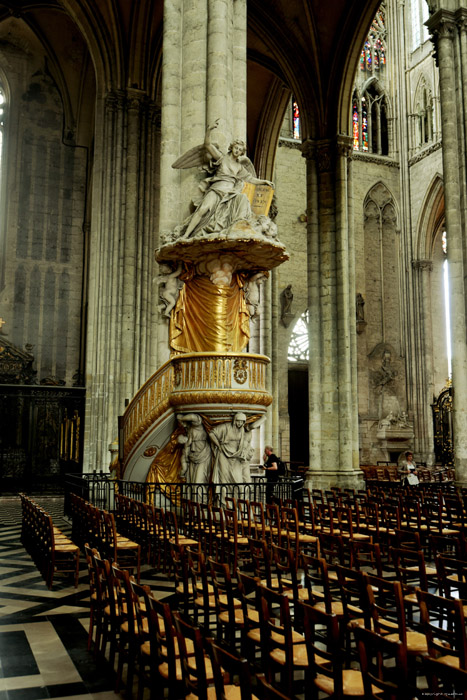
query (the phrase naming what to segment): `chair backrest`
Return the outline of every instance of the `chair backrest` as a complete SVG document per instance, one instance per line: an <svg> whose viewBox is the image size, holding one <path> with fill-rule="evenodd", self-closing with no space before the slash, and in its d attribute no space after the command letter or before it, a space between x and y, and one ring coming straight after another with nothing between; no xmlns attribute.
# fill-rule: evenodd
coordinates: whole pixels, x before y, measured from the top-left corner
<svg viewBox="0 0 467 700"><path fill-rule="evenodd" d="M308 600L311 602L319 602L324 601L326 612L331 614L332 610L332 597L327 563L325 559L302 554L302 564L304 572L305 585L308 591Z"/></svg>
<svg viewBox="0 0 467 700"><path fill-rule="evenodd" d="M383 567L381 551L379 543L366 540L354 540L349 541L350 553L350 559L351 567L357 570L365 572L383 578Z"/></svg>
<svg viewBox="0 0 467 700"><path fill-rule="evenodd" d="M288 598L281 593L260 585L259 590L261 608L260 613L261 655L263 668L267 670L268 681L272 680L274 675L271 658L271 652L280 649L284 654L284 663L282 671L282 675L288 689L288 694L293 695L293 647L292 622Z"/></svg>
<svg viewBox="0 0 467 700"><path fill-rule="evenodd" d="M456 656L459 660L459 667L467 671L467 640L463 607L462 603L459 599L445 598L417 589L417 597L419 601L421 624L427 640L429 654L434 657L442 655Z"/></svg>
<svg viewBox="0 0 467 700"><path fill-rule="evenodd" d="M428 688L431 693L436 699L449 700L456 698L456 700L467 700L467 671L455 667L450 664L446 664L429 656L422 656L424 671L428 684Z"/></svg>
<svg viewBox="0 0 467 700"><path fill-rule="evenodd" d="M338 581L340 592L339 596L343 605L344 616L347 622L353 619L357 619L364 618L365 626L371 628L371 614L366 591L368 579L367 574L362 571L355 570L347 567L337 566L336 568Z"/></svg>
<svg viewBox="0 0 467 700"><path fill-rule="evenodd" d="M340 700L343 696L343 653L340 642L338 617L333 614L329 614L312 606L302 603L303 609L304 631L309 665L312 679L317 675L325 676L332 681L333 689L332 697Z"/></svg>
<svg viewBox="0 0 467 700"><path fill-rule="evenodd" d="M418 587L426 591L428 590L428 581L426 571L424 555L422 550L415 550L403 548L395 548L391 547L390 551L396 575L403 585L404 589L412 589Z"/></svg>
<svg viewBox="0 0 467 700"><path fill-rule="evenodd" d="M131 587L130 576L128 570L120 568L117 564L112 564L112 573L115 585L117 607L119 617L126 620L128 628L128 637L135 639L138 627L138 623L136 617L136 612L134 595Z"/></svg>
<svg viewBox="0 0 467 700"><path fill-rule="evenodd" d="M265 700L292 700L287 696L285 695L279 690L266 680L265 676L257 674L257 677L260 682L262 691L261 697Z"/></svg>
<svg viewBox="0 0 467 700"><path fill-rule="evenodd" d="M367 629L356 627L354 631L359 655L365 693L365 698L373 698L377 700L400 700L412 698L413 694L408 684L408 674L407 651L406 647L400 640L392 641Z"/></svg>
<svg viewBox="0 0 467 700"><path fill-rule="evenodd" d="M438 555L435 560L440 588L446 598L454 597L459 598L464 601L467 601L467 561L452 558L441 555Z"/></svg>
<svg viewBox="0 0 467 700"><path fill-rule="evenodd" d="M180 659L184 681L187 691L195 695L201 700L208 700L208 680L206 672L206 665L203 641L203 637L199 628L191 625L182 618L178 612L174 612L173 616L180 653ZM188 656L186 641L187 639L191 641L193 645L193 656Z"/></svg>
<svg viewBox="0 0 467 700"><path fill-rule="evenodd" d="M240 694L241 700L252 700L252 686L248 660L244 658L232 653L221 646L212 639L208 639L207 644L212 663L216 692L216 700L226 700L229 696L229 689L225 685L234 685L234 679L236 679L236 683L240 688ZM223 672L228 673L228 678L227 683Z"/></svg>
<svg viewBox="0 0 467 700"><path fill-rule="evenodd" d="M271 553L265 539L255 539L250 537L248 540L250 548L250 553L255 576L260 580L265 580L268 587L272 587Z"/></svg>
<svg viewBox="0 0 467 700"><path fill-rule="evenodd" d="M405 644L407 643L407 629L401 582L372 576L368 576L368 582L366 588L367 599L373 623L373 630L379 634L398 633L401 641Z"/></svg>
<svg viewBox="0 0 467 700"><path fill-rule="evenodd" d="M258 501L250 501L251 525L251 530L252 536L256 539L265 539L265 523L264 508L262 502Z"/></svg>

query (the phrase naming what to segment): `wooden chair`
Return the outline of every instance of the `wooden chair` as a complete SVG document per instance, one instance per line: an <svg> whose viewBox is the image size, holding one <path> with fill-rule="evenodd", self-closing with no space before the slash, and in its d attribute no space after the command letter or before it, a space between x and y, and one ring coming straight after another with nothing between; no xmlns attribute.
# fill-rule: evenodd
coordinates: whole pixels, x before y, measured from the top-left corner
<svg viewBox="0 0 467 700"><path fill-rule="evenodd" d="M413 689L410 689L408 682L408 666L406 649L400 640L392 641L365 628L355 628L354 632L359 656L365 694L365 698L371 698L375 700L408 700L414 697Z"/></svg>
<svg viewBox="0 0 467 700"><path fill-rule="evenodd" d="M418 601L415 590L417 588L428 592L428 577L426 569L424 555L422 550L416 551L416 550L401 548L391 548L391 554L397 579L401 581L404 599L409 619L412 619L413 612L413 608L418 606ZM436 569L431 570L436 574ZM434 585L437 586L437 578Z"/></svg>
<svg viewBox="0 0 467 700"><path fill-rule="evenodd" d="M254 574L261 584L266 586L269 588L278 589L279 583L277 576L273 576L273 573L271 563L271 552L265 539L259 539L249 538L250 554Z"/></svg>
<svg viewBox="0 0 467 700"><path fill-rule="evenodd" d="M95 565L94 556L100 554L94 549L90 548L88 544L84 546L89 579L90 597L90 611L89 628L87 646L88 652L93 644L94 629L95 633L94 647L96 651L100 648L100 643L102 631L103 621L104 601Z"/></svg>
<svg viewBox="0 0 467 700"><path fill-rule="evenodd" d="M452 558L441 555L438 555L435 561L438 574L438 578L440 591L446 598L458 598L462 601L464 608L464 614L467 613L467 562L462 560Z"/></svg>
<svg viewBox="0 0 467 700"><path fill-rule="evenodd" d="M136 663L140 649L140 642L138 622L136 615L135 601L128 570L121 568L113 563L112 570L116 593L117 611L120 622L120 632L118 642L118 660L116 677L115 692L119 693L125 662L127 666L126 689L127 698L132 698L132 686Z"/></svg>
<svg viewBox="0 0 467 700"><path fill-rule="evenodd" d="M264 700L292 700L284 694L272 684L266 681L265 675L259 675L258 673L257 677L261 687L261 693L260 697L264 698Z"/></svg>
<svg viewBox="0 0 467 700"><path fill-rule="evenodd" d="M141 546L137 543L122 536L117 533L115 522L113 514L106 511L102 511L102 521L104 529L103 550L103 555L117 565L136 573L137 582L140 578Z"/></svg>
<svg viewBox="0 0 467 700"><path fill-rule="evenodd" d="M425 675L428 683L428 689L434 697L444 700L451 700L454 698L461 700L467 700L467 671L444 664L441 660L435 659L429 656L426 656L422 658Z"/></svg>
<svg viewBox="0 0 467 700"><path fill-rule="evenodd" d="M222 700L233 696L238 697L238 688L240 691L240 700L253 700L252 687L252 683L248 660L245 658L232 653L221 646L212 639L207 639L207 645L211 660L214 678L216 693L216 697Z"/></svg>
<svg viewBox="0 0 467 700"><path fill-rule="evenodd" d="M299 582L298 571L299 558L297 558L294 549L272 545L273 559L278 581L278 592L288 597L293 606L293 616L294 624L297 629L301 629L301 623L299 617L300 609L297 605L299 601L309 601L309 590Z"/></svg>
<svg viewBox="0 0 467 700"><path fill-rule="evenodd" d="M417 590L417 596L419 601L421 621L421 626L426 636L429 655L450 667L460 668L467 671L467 640L463 607L461 601L457 599L448 599L419 590Z"/></svg>
<svg viewBox="0 0 467 700"><path fill-rule="evenodd" d="M175 591L177 603L177 607L182 611L184 615L189 616L193 608L196 591L193 587L188 564L188 556L186 552L186 546L171 541L170 546L171 558L173 570L173 575L175 586Z"/></svg>
<svg viewBox="0 0 467 700"><path fill-rule="evenodd" d="M208 580L208 575L205 557L203 553L197 548L187 547L186 549L188 572L191 577L191 589L194 595L193 605L194 609L194 622L196 625L200 624L205 635L209 633L211 622L211 614L216 613L216 603L214 589L213 585Z"/></svg>
<svg viewBox="0 0 467 700"><path fill-rule="evenodd" d="M259 621L260 611L261 607L259 593L259 583L257 579L237 569L237 577L238 593L241 601L242 619L243 625L241 629L242 631L241 651L253 664L256 659L256 652L261 650L261 633Z"/></svg>
<svg viewBox="0 0 467 700"><path fill-rule="evenodd" d="M103 559L94 553L94 562L96 570L96 579L97 589L101 598L101 603L103 610L102 641L100 650L96 648L96 654L99 650L105 658L107 643L109 643L109 664L113 670L118 641L119 637L121 620L119 614L113 575L111 565L109 560Z"/></svg>
<svg viewBox="0 0 467 700"><path fill-rule="evenodd" d="M216 561L209 557L207 561L214 590L216 606L217 628L217 637L219 640L223 639L234 649L237 644L237 631L241 630L243 626L243 614L241 608L241 601L234 596L234 588L228 564Z"/></svg>
<svg viewBox="0 0 467 700"><path fill-rule="evenodd" d="M300 528L297 508L282 507L280 512L283 546L294 550L297 563L300 553L315 555L319 552L319 541L318 536L307 532L300 531Z"/></svg>
<svg viewBox="0 0 467 700"><path fill-rule="evenodd" d="M288 597L261 585L259 589L261 603L260 616L260 621L262 652L262 669L267 669L266 674L268 682L274 682L276 674L280 673L280 687L289 696L294 696L294 673L301 670L302 676L308 667L307 650L304 637L293 629Z"/></svg>
<svg viewBox="0 0 467 700"><path fill-rule="evenodd" d="M383 577L383 563L380 546L378 542L350 540L349 544L350 550L350 560L351 568L379 577Z"/></svg>
<svg viewBox="0 0 467 700"><path fill-rule="evenodd" d="M148 620L150 639L150 644L146 652L150 653L151 696L161 698L161 686L167 690L169 700L177 700L185 697L187 693L181 664L179 643L177 637L172 613L169 604L150 596L148 600L149 607L148 612ZM185 648L187 656L194 653L192 643L185 639ZM157 658L153 655L157 652Z"/></svg>
<svg viewBox="0 0 467 700"><path fill-rule="evenodd" d="M391 640L399 640L406 646L408 655L412 657L420 656L428 652L427 640L425 634L407 627L402 585L400 581L389 581L375 577L369 576L367 590L368 603L372 619L372 628L378 634L385 636Z"/></svg>
<svg viewBox="0 0 467 700"><path fill-rule="evenodd" d="M180 659L183 677L187 693L191 697L195 696L201 700L208 700L208 686L214 684L214 676L211 659L205 651L201 632L198 627L191 625L182 618L179 613L173 612L173 618L177 635L178 645L180 653ZM188 654L187 640L191 642L191 646L193 650L193 654Z"/></svg>
<svg viewBox="0 0 467 700"><path fill-rule="evenodd" d="M315 607L303 604L305 639L309 663L307 685L310 697L317 699L322 692L336 700L341 700L346 697L365 697L362 673L357 670L344 668L344 655L340 640L339 621L336 615L327 613Z"/></svg>
<svg viewBox="0 0 467 700"><path fill-rule="evenodd" d="M251 523L251 536L255 539L266 539L266 528L263 504L259 501L250 501Z"/></svg>

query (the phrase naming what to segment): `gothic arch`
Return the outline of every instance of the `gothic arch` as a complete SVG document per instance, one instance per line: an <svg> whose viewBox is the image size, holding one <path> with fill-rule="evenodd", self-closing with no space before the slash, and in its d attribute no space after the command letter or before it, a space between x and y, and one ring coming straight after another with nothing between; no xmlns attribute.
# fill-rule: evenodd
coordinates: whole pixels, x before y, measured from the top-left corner
<svg viewBox="0 0 467 700"><path fill-rule="evenodd" d="M416 254L418 259L423 260L432 259L433 247L437 232L444 219L444 185L442 176L438 173L433 178L427 189L418 220L416 231Z"/></svg>
<svg viewBox="0 0 467 700"><path fill-rule="evenodd" d="M434 112L433 91L431 83L424 73L419 78L417 86L414 94L413 111L416 120L417 130L417 142L413 144L416 149L423 146L433 141L434 135Z"/></svg>
<svg viewBox="0 0 467 700"><path fill-rule="evenodd" d="M364 10L363 9L360 18L360 23L356 26L350 51L349 51L342 67L342 81L340 87L338 110L338 117L339 131L342 133L349 133L349 126L351 123L351 115L353 89L355 74L361 51L367 36L376 12L382 0L378 0L375 2L368 1Z"/></svg>
<svg viewBox="0 0 467 700"><path fill-rule="evenodd" d="M363 210L366 217L366 212L380 211L383 218L389 216L389 206L394 210L394 216L392 217L395 222L396 228L399 228L399 223L400 218L398 208L394 197L384 182L380 180L371 187L366 196L363 205Z"/></svg>

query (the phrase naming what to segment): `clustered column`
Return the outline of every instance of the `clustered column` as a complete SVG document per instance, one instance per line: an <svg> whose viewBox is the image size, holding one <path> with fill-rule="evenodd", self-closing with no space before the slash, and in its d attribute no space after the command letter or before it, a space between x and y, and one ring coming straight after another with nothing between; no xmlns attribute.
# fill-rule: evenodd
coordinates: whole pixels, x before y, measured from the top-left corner
<svg viewBox="0 0 467 700"><path fill-rule="evenodd" d="M466 131L467 93L464 58L466 51L465 22L466 11L463 7L456 11L442 8L443 2L431 2L434 12L427 23L436 47L439 70L440 100L442 128L445 210L450 278L450 305L451 309L453 405L453 425L456 474L459 482L467 484L467 364L465 264L467 245L465 233L467 222L466 210L467 196L466 173Z"/></svg>
<svg viewBox="0 0 467 700"><path fill-rule="evenodd" d="M308 234L308 267L310 355L309 366L310 414L310 464L313 484L355 483L358 464L358 417L356 401L356 391L355 314L355 271L354 248L349 221L349 208L351 204L349 173L349 157L351 153L351 139L341 136L336 139L304 143L303 154L307 160Z"/></svg>
<svg viewBox="0 0 467 700"><path fill-rule="evenodd" d="M155 106L140 90L110 92L105 99L99 101L96 118L96 139L101 142L96 151L100 159L93 170L96 183L93 205L93 219L96 223L90 233L90 247L97 253L89 258L89 297L86 374L87 398L87 416L93 416L85 424L85 469L103 469L108 463L108 444L117 437L117 416L124 411L125 399L130 399L150 370L149 365L151 339L146 332L152 316L152 292L154 232L154 189L153 182L157 122L154 118Z"/></svg>

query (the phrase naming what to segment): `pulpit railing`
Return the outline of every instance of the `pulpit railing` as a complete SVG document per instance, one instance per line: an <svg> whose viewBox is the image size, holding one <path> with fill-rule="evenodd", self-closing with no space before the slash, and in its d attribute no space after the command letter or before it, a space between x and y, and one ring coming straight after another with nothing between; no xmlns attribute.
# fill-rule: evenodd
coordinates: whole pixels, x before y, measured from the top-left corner
<svg viewBox="0 0 467 700"><path fill-rule="evenodd" d="M201 484L181 482L173 483L142 482L118 480L104 474L92 473L80 475L68 474L65 478L65 514L70 515L70 494L74 493L101 509L114 510L115 497L116 493L159 507L169 508L173 505L178 507L183 499L211 505L223 505L227 497L252 501L266 502L266 478L259 476L254 477L252 481L247 483ZM273 496L275 500L302 499L303 478L299 477L280 477L274 487Z"/></svg>

